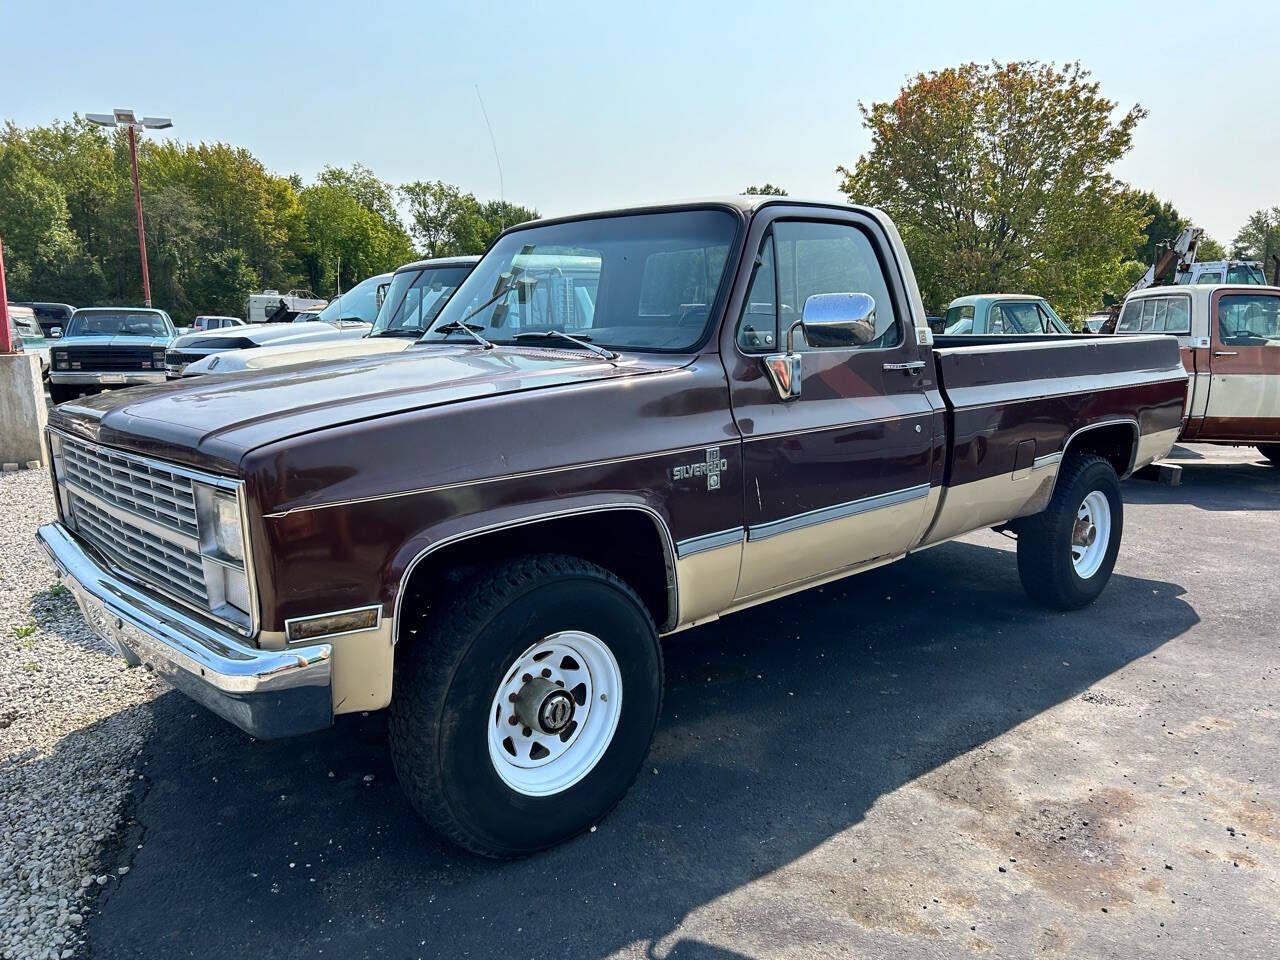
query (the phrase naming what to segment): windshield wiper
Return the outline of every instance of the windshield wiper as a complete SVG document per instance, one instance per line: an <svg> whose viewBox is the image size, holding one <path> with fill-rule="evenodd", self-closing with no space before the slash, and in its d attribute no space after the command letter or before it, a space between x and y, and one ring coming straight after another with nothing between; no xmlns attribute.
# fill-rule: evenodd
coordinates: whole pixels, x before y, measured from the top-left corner
<svg viewBox="0 0 1280 960"><path fill-rule="evenodd" d="M416 339L422 335L418 330L402 328L396 329L386 329L374 331L369 334L370 337L412 337Z"/></svg>
<svg viewBox="0 0 1280 960"><path fill-rule="evenodd" d="M619 355L612 351L590 342L590 335L574 335L560 330L551 330L547 331L531 331L519 333L514 336L513 340L559 338L569 341L582 348L611 361L616 360Z"/></svg>
<svg viewBox="0 0 1280 960"><path fill-rule="evenodd" d="M483 342L487 348L492 348L493 344L478 335L477 329L484 329L480 324L470 325L466 322L508 294L518 285L526 285L530 291L537 284L537 278L528 278L518 274L512 274L506 282L501 284L491 297L457 321L452 321L439 327L433 327L424 332L419 342L432 332L452 332L456 329L465 329L474 337Z"/></svg>
<svg viewBox="0 0 1280 960"><path fill-rule="evenodd" d="M431 331L447 334L455 332L466 332L486 350L494 348L494 344L481 335L479 331L483 329L482 325L469 323L465 320L449 322Z"/></svg>

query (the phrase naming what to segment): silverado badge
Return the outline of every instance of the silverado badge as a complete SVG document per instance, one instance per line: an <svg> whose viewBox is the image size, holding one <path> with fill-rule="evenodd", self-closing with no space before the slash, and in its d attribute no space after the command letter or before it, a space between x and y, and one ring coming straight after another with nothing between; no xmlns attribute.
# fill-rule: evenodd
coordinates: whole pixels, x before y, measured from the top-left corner
<svg viewBox="0 0 1280 960"><path fill-rule="evenodd" d="M720 488L720 473L728 469L728 461L720 457L720 450L718 446L707 449L705 461L673 467L671 472L673 481L677 481L696 476L706 476L706 490L715 490Z"/></svg>

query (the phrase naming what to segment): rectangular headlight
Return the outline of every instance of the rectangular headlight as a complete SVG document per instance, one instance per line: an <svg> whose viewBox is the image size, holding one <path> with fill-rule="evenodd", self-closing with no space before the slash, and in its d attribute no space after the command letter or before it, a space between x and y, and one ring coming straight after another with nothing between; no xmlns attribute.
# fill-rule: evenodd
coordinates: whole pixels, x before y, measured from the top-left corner
<svg viewBox="0 0 1280 960"><path fill-rule="evenodd" d="M196 484L197 507L201 552L223 562L244 567L244 545L238 500L233 493L201 484Z"/></svg>
<svg viewBox="0 0 1280 960"><path fill-rule="evenodd" d="M153 363L158 366L163 366L166 361L166 351L162 350L153 350Z"/></svg>
<svg viewBox="0 0 1280 960"><path fill-rule="evenodd" d="M239 501L235 493L212 485L196 482L194 486L195 491L200 553L204 559L203 566L210 607L215 614L233 619L250 614L251 602L242 523Z"/></svg>
<svg viewBox="0 0 1280 960"><path fill-rule="evenodd" d="M225 564L244 567L245 554L239 504L236 495L232 492L197 482L195 486L198 528L201 553Z"/></svg>

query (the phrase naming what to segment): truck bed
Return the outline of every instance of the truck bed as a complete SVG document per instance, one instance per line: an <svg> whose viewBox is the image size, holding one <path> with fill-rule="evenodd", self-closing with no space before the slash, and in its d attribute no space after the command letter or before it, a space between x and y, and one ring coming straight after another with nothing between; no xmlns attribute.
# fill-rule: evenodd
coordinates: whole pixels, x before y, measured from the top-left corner
<svg viewBox="0 0 1280 960"><path fill-rule="evenodd" d="M935 542L979 525L994 524L1042 510L1051 494L1063 452L1073 437L1085 430L1105 430L1138 438L1127 461L1113 464L1122 477L1164 452L1180 430L1186 379L1175 338L1167 337L1047 336L936 337L933 354L938 387L945 405L947 452L943 481L945 499L926 541Z"/></svg>

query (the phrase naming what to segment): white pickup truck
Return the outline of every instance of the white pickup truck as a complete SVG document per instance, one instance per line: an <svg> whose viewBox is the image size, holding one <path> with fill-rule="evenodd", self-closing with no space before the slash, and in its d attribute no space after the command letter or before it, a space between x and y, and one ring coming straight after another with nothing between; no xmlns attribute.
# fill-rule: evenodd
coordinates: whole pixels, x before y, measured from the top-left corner
<svg viewBox="0 0 1280 960"><path fill-rule="evenodd" d="M1133 293L1126 299L1116 327L1116 335L1166 333L1178 336L1183 362L1191 379L1180 439L1235 445L1255 445L1272 464L1280 465L1280 287L1251 284L1199 284L1153 287Z"/></svg>

